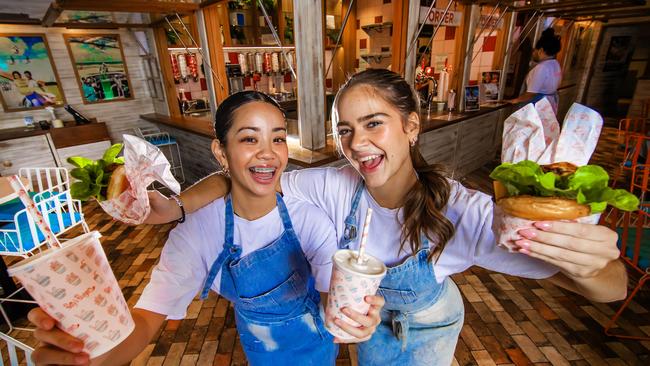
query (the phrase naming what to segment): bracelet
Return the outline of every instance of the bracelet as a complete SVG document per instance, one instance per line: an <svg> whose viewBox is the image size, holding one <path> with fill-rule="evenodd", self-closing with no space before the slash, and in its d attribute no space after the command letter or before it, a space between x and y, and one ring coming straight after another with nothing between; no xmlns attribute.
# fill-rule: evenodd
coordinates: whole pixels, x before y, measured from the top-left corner
<svg viewBox="0 0 650 366"><path fill-rule="evenodd" d="M175 220L179 223L183 223L185 220L186 216L183 204L180 198L176 195L171 195L170 197L176 202L181 210L182 216L177 220Z"/></svg>

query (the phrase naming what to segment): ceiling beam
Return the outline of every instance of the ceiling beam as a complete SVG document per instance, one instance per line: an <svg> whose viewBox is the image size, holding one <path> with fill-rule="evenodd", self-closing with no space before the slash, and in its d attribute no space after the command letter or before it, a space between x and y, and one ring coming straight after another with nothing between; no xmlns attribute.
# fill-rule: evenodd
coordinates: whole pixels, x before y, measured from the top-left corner
<svg viewBox="0 0 650 366"><path fill-rule="evenodd" d="M649 9L643 6L640 7L636 4L625 4L623 5L614 6L610 5L588 6L581 6L574 9L568 9L547 11L543 13L546 16L564 16L562 15L570 16L576 14L580 14L593 12L595 13L613 11L623 10L624 9L629 11L642 10Z"/></svg>
<svg viewBox="0 0 650 366"><path fill-rule="evenodd" d="M20 13L0 13L0 24L6 24L29 25L35 25L40 24L40 20L36 19L30 18L28 14Z"/></svg>
<svg viewBox="0 0 650 366"><path fill-rule="evenodd" d="M54 3L51 3L46 12L41 22L41 25L45 27L49 27L53 25L60 15L63 10L56 2L52 2Z"/></svg>
<svg viewBox="0 0 650 366"><path fill-rule="evenodd" d="M113 0L109 1L87 0L56 0L56 4L63 10L98 11L129 12L154 13L173 13L186 14L191 13L199 9L199 5L194 3L167 1L135 0Z"/></svg>
<svg viewBox="0 0 650 366"><path fill-rule="evenodd" d="M595 0L570 0L568 1L564 1L552 3L544 3L517 7L513 7L513 11L523 12L521 11L547 10L560 10L565 8L578 7L583 7L592 4L602 5L604 2L611 7L623 4L645 5L646 1L644 0L615 0L611 1Z"/></svg>

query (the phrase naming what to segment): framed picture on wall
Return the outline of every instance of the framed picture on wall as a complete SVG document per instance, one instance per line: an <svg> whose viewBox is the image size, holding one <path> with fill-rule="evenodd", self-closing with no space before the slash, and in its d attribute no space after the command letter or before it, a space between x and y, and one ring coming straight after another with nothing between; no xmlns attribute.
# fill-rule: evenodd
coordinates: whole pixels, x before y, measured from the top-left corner
<svg viewBox="0 0 650 366"><path fill-rule="evenodd" d="M45 34L0 34L0 98L5 112L10 112L44 108L48 106L64 106L65 101L59 78L53 63L50 50L46 39Z"/></svg>
<svg viewBox="0 0 650 366"><path fill-rule="evenodd" d="M132 85L129 78L119 34L65 34L64 36L84 104L124 100L133 98Z"/></svg>

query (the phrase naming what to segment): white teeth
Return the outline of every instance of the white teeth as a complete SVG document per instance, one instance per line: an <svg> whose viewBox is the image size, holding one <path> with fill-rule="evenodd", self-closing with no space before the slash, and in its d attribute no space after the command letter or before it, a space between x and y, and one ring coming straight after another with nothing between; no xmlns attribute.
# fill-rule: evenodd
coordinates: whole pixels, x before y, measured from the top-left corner
<svg viewBox="0 0 650 366"><path fill-rule="evenodd" d="M364 162L375 159L376 158L380 157L380 155L371 155L363 157L357 160L361 161L359 162Z"/></svg>
<svg viewBox="0 0 650 366"><path fill-rule="evenodd" d="M276 169L277 168L269 167L252 167L254 168L250 168L250 170L256 173L274 173Z"/></svg>

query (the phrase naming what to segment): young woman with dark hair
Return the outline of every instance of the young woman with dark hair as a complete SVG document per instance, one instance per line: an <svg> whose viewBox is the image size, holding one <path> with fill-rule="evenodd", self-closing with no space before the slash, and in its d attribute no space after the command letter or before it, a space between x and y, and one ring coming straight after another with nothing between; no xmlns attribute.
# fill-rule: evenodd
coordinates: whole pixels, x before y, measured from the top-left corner
<svg viewBox="0 0 650 366"><path fill-rule="evenodd" d="M187 308L199 292L204 299L211 289L233 303L240 340L250 365L334 365L338 349L333 338L325 328L319 306L320 292L327 293L331 274L331 258L338 247L332 223L323 211L311 204L277 194L275 188L288 162L285 117L276 101L262 93L248 91L231 95L216 110L215 135L211 150L231 179L231 193L188 215L186 221L172 230L149 282L132 312L136 326L130 337L112 350L92 362L101 365L122 365L138 355L152 339L166 319L184 319ZM80 354L82 343L54 327L55 321L39 308L30 312L29 318L39 328L34 335L44 343L33 352L32 359L38 364L86 364L88 360L86 354ZM365 298L372 305L369 315L345 312L363 326L356 328L338 320L337 325L360 339L367 339L380 321L379 313L383 300L375 295Z"/></svg>
<svg viewBox="0 0 650 366"><path fill-rule="evenodd" d="M559 99L557 91L562 78L561 66L555 57L561 48L560 37L555 35L553 28L548 28L542 32L540 39L536 43L533 51L532 58L536 65L529 72L522 87L522 92L519 97L510 101L515 103L524 102L535 102L544 97L548 99L556 114L558 109Z"/></svg>
<svg viewBox="0 0 650 366"><path fill-rule="evenodd" d="M547 278L557 285L583 295L591 300L604 302L623 299L626 293L626 276L624 266L618 261L617 234L606 227L563 222L537 222L536 229L519 232L525 239L518 241L519 251L514 254L497 247L492 227L494 205L490 196L464 187L458 182L445 178L437 167L427 165L416 147L420 129L418 96L400 75L387 70L369 69L351 77L339 91L333 104L332 121L338 146L351 165L340 168L322 168L298 170L285 173L280 181L284 195L312 202L327 213L334 224L340 248L358 249L361 218L369 207L374 211L366 251L386 262L389 270L379 289L386 302L381 314L382 322L369 341L358 344L359 365L450 365L463 320L464 309L461 296L450 276L475 265L507 274L536 279ZM227 184L222 177L211 176L190 190L183 198L194 209L227 191ZM176 218L173 203L157 201L157 211L169 210L167 218L155 217L167 221Z"/></svg>

